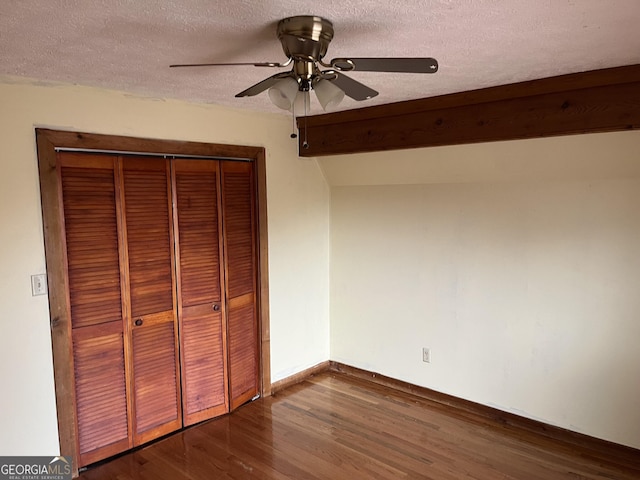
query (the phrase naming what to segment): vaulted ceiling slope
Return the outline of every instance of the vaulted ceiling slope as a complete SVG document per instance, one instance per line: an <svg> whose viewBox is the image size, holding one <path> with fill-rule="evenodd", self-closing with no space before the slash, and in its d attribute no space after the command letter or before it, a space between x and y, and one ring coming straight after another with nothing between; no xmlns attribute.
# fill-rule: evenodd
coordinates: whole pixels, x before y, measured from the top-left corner
<svg viewBox="0 0 640 480"><path fill-rule="evenodd" d="M319 15L332 21L336 32L326 57L428 56L437 58L441 70L435 75L355 72L350 76L380 92L379 96L361 103L346 97L338 110L427 97L583 71L640 63L640 2L636 0L458 0L332 0L328 1L284 0L2 0L0 6L0 75L15 76L123 90L137 94L224 105L256 111L280 112L265 95L235 99L233 95L275 72L271 69L251 67L225 67L168 69L172 63L285 61L285 57L274 32L279 19L295 15ZM320 113L320 107L314 100L311 113Z"/></svg>

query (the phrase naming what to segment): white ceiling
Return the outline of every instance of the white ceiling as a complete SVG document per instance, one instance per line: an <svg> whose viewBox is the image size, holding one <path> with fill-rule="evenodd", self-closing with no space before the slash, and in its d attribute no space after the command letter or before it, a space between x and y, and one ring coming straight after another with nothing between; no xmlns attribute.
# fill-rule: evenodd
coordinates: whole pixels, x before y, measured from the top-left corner
<svg viewBox="0 0 640 480"><path fill-rule="evenodd" d="M640 0L315 0L215 0L0 0L0 74L116 89L143 95L225 105L258 111L283 112L272 105L266 94L236 99L234 95L278 70L250 66L168 69L171 63L286 61L274 31L278 20L291 15L319 15L334 22L335 34L326 57L428 56L437 58L441 69L434 75L355 72L348 75L380 92L379 97L360 103L346 97L338 110L426 97L581 71L640 63ZM318 104L314 102L312 113L320 113Z"/></svg>

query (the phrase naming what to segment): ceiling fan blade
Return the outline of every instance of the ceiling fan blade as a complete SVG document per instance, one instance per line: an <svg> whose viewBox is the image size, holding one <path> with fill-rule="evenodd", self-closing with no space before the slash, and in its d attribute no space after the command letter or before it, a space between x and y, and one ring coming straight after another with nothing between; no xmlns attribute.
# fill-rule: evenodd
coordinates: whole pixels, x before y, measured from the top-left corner
<svg viewBox="0 0 640 480"><path fill-rule="evenodd" d="M426 58L349 58L355 66L353 71L387 72L410 73L435 73L438 69L438 62L432 58L424 57Z"/></svg>
<svg viewBox="0 0 640 480"><path fill-rule="evenodd" d="M336 79L331 81L338 87L344 91L346 95L358 101L366 100L374 97L378 95L378 92L350 78L345 75L335 71L336 75Z"/></svg>
<svg viewBox="0 0 640 480"><path fill-rule="evenodd" d="M234 96L237 97L254 96L270 88L281 79L287 77L292 76L291 72L282 72L274 75L263 80L241 92Z"/></svg>
<svg viewBox="0 0 640 480"><path fill-rule="evenodd" d="M283 67L287 66L290 62L283 64L275 62L261 62L253 63L250 62L246 63L210 63L188 64L175 64L169 65L170 68L183 67L196 67L219 66L245 66L268 67Z"/></svg>

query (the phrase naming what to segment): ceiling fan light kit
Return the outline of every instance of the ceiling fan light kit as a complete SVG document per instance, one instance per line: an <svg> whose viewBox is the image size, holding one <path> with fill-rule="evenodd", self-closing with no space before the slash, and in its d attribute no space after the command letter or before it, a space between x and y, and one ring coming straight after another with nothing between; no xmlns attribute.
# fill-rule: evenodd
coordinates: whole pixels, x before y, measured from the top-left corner
<svg viewBox="0 0 640 480"><path fill-rule="evenodd" d="M287 78L280 79L268 90L268 94L273 104L282 109L287 110L291 110L295 101L299 88L298 82L292 77L285 77Z"/></svg>
<svg viewBox="0 0 640 480"><path fill-rule="evenodd" d="M320 103L324 111L330 110L338 106L345 96L345 92L330 81L325 79L320 79L315 83L313 88Z"/></svg>

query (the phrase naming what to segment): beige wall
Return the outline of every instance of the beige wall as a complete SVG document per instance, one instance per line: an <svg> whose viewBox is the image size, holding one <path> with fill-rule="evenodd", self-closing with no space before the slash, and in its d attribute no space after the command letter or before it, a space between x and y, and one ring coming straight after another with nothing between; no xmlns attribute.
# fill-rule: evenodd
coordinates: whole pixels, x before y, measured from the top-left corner
<svg viewBox="0 0 640 480"><path fill-rule="evenodd" d="M31 297L30 275L45 272L45 263L34 128L39 127L154 138L265 146L267 154L267 171L272 364L272 376L274 381L328 359L328 221L329 189L316 162L297 158L296 143L290 139L290 119L280 115L259 114L219 107L159 99L142 98L118 92L64 85L37 85L3 76L0 80L0 218L2 245L0 252L0 335L4 342L0 354L0 378L2 385L0 400L0 453L4 455L50 455L58 452L58 444L47 296Z"/></svg>
<svg viewBox="0 0 640 480"><path fill-rule="evenodd" d="M337 157L320 160L331 185L331 359L597 437L640 448L640 250L640 131ZM422 363L422 347L431 348L432 364Z"/></svg>
<svg viewBox="0 0 640 480"><path fill-rule="evenodd" d="M330 358L492 406L635 447L640 447L640 382L639 316L640 254L640 132L631 132L333 157L316 161L297 158L295 142L289 140L290 118L159 99L141 98L118 92L71 86L37 85L5 77L0 79L0 215L2 242L0 253L0 331L5 345L0 351L0 417L2 454L53 454L58 448L47 298L31 296L29 276L45 271L34 127L41 127L156 138L265 146L267 151L272 367L274 381ZM432 364L421 363L422 346L432 348Z"/></svg>

